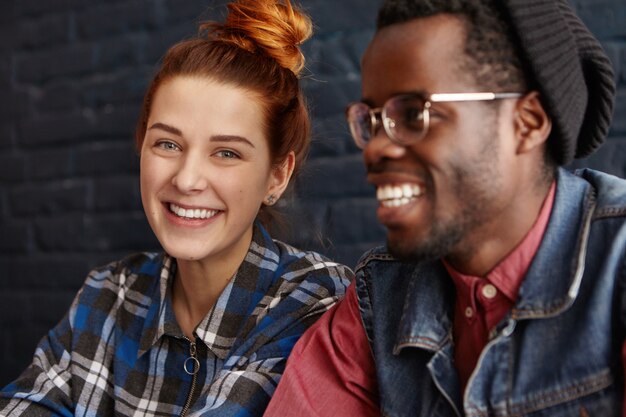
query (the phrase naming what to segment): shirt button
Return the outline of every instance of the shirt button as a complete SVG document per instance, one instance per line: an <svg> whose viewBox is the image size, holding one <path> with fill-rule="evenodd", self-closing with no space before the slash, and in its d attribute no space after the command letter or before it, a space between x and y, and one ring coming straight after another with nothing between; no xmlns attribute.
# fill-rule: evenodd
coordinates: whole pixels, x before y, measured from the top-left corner
<svg viewBox="0 0 626 417"><path fill-rule="evenodd" d="M485 298L490 299L491 299L495 297L497 293L497 289L492 285L490 284L486 284L482 289L482 294Z"/></svg>
<svg viewBox="0 0 626 417"><path fill-rule="evenodd" d="M467 307L465 310L465 315L467 318L471 318L472 317L474 313L472 308L471 307Z"/></svg>

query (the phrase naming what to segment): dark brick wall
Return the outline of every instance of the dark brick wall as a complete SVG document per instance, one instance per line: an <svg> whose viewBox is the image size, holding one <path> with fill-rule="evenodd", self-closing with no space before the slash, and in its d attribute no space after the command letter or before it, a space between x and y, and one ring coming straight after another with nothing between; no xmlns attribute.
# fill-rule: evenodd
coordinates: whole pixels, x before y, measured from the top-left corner
<svg viewBox="0 0 626 417"><path fill-rule="evenodd" d="M132 252L158 248L144 218L138 191L137 162L132 143L132 132L143 92L155 64L168 46L194 32L198 18L220 17L226 0L6 0L0 3L0 148L0 270L0 387L11 380L26 366L40 337L61 318L90 268ZM361 156L349 139L343 117L344 105L360 96L358 59L372 34L378 1L350 0L301 0L317 24L315 37L305 45L309 73L304 82L314 118L314 141L308 165L298 183L299 197L292 201L297 231L289 239L298 245L320 250L352 266L362 251L383 240L384 233L375 220L372 190L365 182ZM604 44L613 61L620 84L615 121L608 144L587 161L577 161L576 166L588 165L626 177L626 4L623 0L572 0L581 15Z"/></svg>

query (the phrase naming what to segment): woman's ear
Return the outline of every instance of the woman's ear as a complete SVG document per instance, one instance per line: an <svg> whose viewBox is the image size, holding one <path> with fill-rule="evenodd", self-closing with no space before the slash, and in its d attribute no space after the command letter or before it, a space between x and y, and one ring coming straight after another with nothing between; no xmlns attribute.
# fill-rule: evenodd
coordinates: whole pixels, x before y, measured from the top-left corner
<svg viewBox="0 0 626 417"><path fill-rule="evenodd" d="M267 193L264 202L267 205L273 205L281 196L287 187L295 167L295 154L292 150L281 163L271 168L271 176Z"/></svg>
<svg viewBox="0 0 626 417"><path fill-rule="evenodd" d="M514 126L515 124L515 134L518 141L517 153L520 154L529 152L544 144L549 136L552 128L551 118L547 113L540 99L540 94L536 91L532 91L519 99L516 105Z"/></svg>

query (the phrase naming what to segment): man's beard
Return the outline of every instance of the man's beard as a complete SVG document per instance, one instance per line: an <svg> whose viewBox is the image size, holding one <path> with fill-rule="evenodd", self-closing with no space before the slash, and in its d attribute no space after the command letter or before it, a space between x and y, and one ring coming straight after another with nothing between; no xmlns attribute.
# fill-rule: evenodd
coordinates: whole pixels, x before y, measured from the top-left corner
<svg viewBox="0 0 626 417"><path fill-rule="evenodd" d="M461 205L460 210L445 217L434 215L427 235L420 238L420 233L408 234L416 237L412 240L404 238L391 240L388 234L387 243L389 252L395 257L402 261L418 262L443 258L455 252L454 255L461 258L470 257L475 252L475 248L462 247L462 241L466 239L487 222L495 215L493 203L493 190L500 190L499 175L488 161L482 164L476 163L472 168L471 172L461 167L456 167L451 183L452 194L457 196L457 202ZM484 149L484 154L496 160L497 156L497 148Z"/></svg>
<svg viewBox="0 0 626 417"><path fill-rule="evenodd" d="M462 238L465 234L465 229L464 225L455 224L445 225L438 223L432 226L431 232L428 238L421 241L399 240L393 241L388 238L387 241L388 250L394 257L402 261L418 262L434 260L442 258L449 254Z"/></svg>

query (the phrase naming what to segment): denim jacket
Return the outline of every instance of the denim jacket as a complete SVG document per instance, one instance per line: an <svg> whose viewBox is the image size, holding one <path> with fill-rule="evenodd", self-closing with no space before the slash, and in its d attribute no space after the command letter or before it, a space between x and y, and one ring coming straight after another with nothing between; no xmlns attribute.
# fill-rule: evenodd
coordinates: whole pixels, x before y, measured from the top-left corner
<svg viewBox="0 0 626 417"><path fill-rule="evenodd" d="M460 389L453 360L454 343L452 334L455 290L453 282L439 260L417 264L397 261L381 247L364 255L357 269L357 294L362 318L376 364L381 409L384 416L551 416L621 416L624 384L621 350L626 328L626 181L593 170L584 170L575 175L559 168L555 201L543 240L522 283L515 306L494 329L463 394Z"/></svg>

